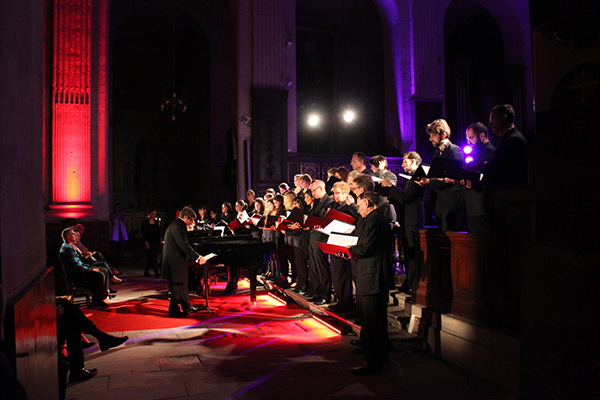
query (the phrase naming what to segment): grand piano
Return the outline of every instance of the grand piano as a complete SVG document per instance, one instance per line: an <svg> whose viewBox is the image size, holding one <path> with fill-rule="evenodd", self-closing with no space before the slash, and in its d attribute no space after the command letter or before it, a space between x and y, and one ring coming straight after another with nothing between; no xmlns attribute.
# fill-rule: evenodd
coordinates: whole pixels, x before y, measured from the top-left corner
<svg viewBox="0 0 600 400"><path fill-rule="evenodd" d="M237 270L246 271L246 274L250 281L250 293L252 302L256 302L257 273L272 260L272 255L275 250L275 246L274 242L262 242L249 235L216 236L214 232L209 230L205 231L188 231L188 240L190 244L199 254L204 255L211 253L217 254L217 257L207 263L211 263L214 259L214 263L223 264L230 268L231 274L234 279L238 277Z"/></svg>

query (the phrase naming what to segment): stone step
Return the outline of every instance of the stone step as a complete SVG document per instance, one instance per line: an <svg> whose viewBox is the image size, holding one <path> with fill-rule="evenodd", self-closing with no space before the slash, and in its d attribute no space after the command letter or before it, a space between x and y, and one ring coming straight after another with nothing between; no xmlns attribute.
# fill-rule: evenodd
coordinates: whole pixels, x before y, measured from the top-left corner
<svg viewBox="0 0 600 400"><path fill-rule="evenodd" d="M401 329L406 330L410 321L410 314L405 313L405 308L395 305L388 305L388 321L391 325Z"/></svg>

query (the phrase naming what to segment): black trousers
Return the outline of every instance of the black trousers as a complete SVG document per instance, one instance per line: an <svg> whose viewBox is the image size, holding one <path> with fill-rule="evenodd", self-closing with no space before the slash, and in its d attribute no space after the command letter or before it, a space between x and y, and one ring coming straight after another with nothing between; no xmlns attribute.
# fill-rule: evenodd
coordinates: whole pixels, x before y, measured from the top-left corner
<svg viewBox="0 0 600 400"><path fill-rule="evenodd" d="M84 368L84 358L81 339L81 332L95 336L99 341L108 338L108 334L104 333L76 306L64 299L57 299L57 305L60 305L64 311L63 315L57 319L57 333L58 343L62 344L66 342L69 368L71 372L79 371Z"/></svg>
<svg viewBox="0 0 600 400"><path fill-rule="evenodd" d="M99 266L100 272L88 270L72 274L68 276L69 280L77 286L81 286L89 289L95 302L102 301L108 297L108 277L106 272L102 272L103 268Z"/></svg>
<svg viewBox="0 0 600 400"><path fill-rule="evenodd" d="M169 285L171 291L171 295L169 307L169 313L187 312L190 307L188 277L186 273L183 282L170 282ZM181 309L178 307L181 306Z"/></svg>
<svg viewBox="0 0 600 400"><path fill-rule="evenodd" d="M157 278L159 274L158 254L159 256L160 252L160 249L153 248L151 247L152 248L146 250L146 255L147 255L146 259L145 270L144 275L148 275L151 268L155 274Z"/></svg>
<svg viewBox="0 0 600 400"><path fill-rule="evenodd" d="M317 242L327 242L327 236L318 232L310 232L309 256L311 272L311 282L314 282L314 295L330 300L331 294L331 272L329 262L328 255L323 252L317 244Z"/></svg>
<svg viewBox="0 0 600 400"><path fill-rule="evenodd" d="M294 246L294 251L295 263L297 271L297 284L299 288L306 289L308 286L308 254L307 250L303 245L303 240L302 235L298 236L294 236L293 244Z"/></svg>
<svg viewBox="0 0 600 400"><path fill-rule="evenodd" d="M334 292L340 303L345 304L352 303L352 290L351 267L350 260L346 260L333 256L330 257L332 280Z"/></svg>
<svg viewBox="0 0 600 400"><path fill-rule="evenodd" d="M361 332L360 336L364 343L365 355L365 362L377 366L382 366L387 358L387 352L389 340L387 326L387 307L389 295L387 291L374 295L366 295L360 296L361 302L360 312L362 321Z"/></svg>

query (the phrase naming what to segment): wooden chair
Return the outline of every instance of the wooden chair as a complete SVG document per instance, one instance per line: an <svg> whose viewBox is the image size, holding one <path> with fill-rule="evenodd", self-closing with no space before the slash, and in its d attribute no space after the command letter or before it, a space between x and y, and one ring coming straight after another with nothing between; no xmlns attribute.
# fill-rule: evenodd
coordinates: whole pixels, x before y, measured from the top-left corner
<svg viewBox="0 0 600 400"><path fill-rule="evenodd" d="M92 294L89 289L84 287L76 286L70 281L69 281L63 261L59 258L60 268L61 269L57 270L58 274L58 282L59 288L66 294L64 295L73 297L78 296L84 296L86 303L88 306L92 305Z"/></svg>

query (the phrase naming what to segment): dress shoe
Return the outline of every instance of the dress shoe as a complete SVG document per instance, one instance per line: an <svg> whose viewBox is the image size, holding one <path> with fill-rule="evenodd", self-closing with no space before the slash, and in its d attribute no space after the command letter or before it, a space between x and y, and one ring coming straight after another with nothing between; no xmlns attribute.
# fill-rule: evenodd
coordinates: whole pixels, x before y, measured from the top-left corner
<svg viewBox="0 0 600 400"><path fill-rule="evenodd" d="M116 294L110 294L106 297L109 299L112 299L116 297Z"/></svg>
<svg viewBox="0 0 600 400"><path fill-rule="evenodd" d="M169 312L168 316L171 318L183 318L187 316L187 314L180 311L176 311L172 312Z"/></svg>
<svg viewBox="0 0 600 400"><path fill-rule="evenodd" d="M355 339L350 341L350 344L356 346L364 346L364 341L363 343L362 339Z"/></svg>
<svg viewBox="0 0 600 400"><path fill-rule="evenodd" d="M85 369L75 372L71 372L69 378L69 383L70 383L87 380L97 375L98 372L96 368L89 370Z"/></svg>
<svg viewBox="0 0 600 400"><path fill-rule="evenodd" d="M110 349L111 348L119 346L124 343L129 339L128 336L118 337L116 337L111 335L107 335L107 337L99 342L100 350L103 352Z"/></svg>
<svg viewBox="0 0 600 400"><path fill-rule="evenodd" d="M305 293L307 289L306 287L302 287L297 285L294 289L294 292L301 294L301 293Z"/></svg>
<svg viewBox="0 0 600 400"><path fill-rule="evenodd" d="M187 309L188 314L197 312L201 309L199 307L191 306Z"/></svg>
<svg viewBox="0 0 600 400"><path fill-rule="evenodd" d="M109 294L113 294L117 293L117 290L110 288L108 290Z"/></svg>
<svg viewBox="0 0 600 400"><path fill-rule="evenodd" d="M313 302L313 304L318 305L323 305L328 304L328 303L327 299L323 298L322 298L318 300Z"/></svg>
<svg viewBox="0 0 600 400"><path fill-rule="evenodd" d="M119 278L115 276L111 279L111 282L116 284L120 283L124 281L124 279Z"/></svg>
<svg viewBox="0 0 600 400"><path fill-rule="evenodd" d="M353 367L352 372L353 374L358 376L362 376L382 373L384 367L366 363L363 366L354 368Z"/></svg>

